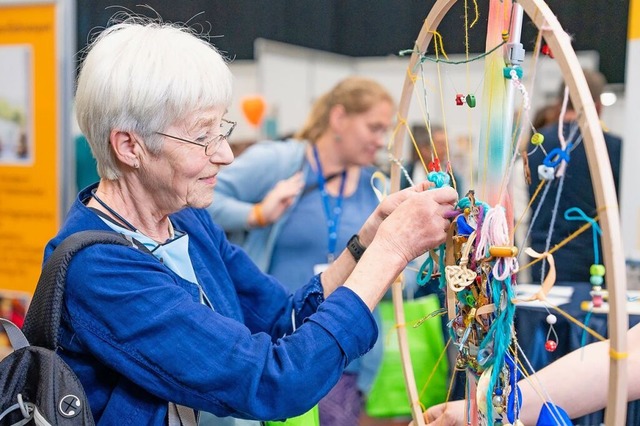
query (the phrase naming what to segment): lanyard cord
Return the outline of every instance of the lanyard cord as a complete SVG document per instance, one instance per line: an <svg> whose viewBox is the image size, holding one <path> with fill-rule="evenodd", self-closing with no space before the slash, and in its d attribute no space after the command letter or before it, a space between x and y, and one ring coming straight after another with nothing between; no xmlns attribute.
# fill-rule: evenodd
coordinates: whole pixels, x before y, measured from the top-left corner
<svg viewBox="0 0 640 426"><path fill-rule="evenodd" d="M342 204L344 197L344 192L347 172L345 169L341 174L341 182L339 192L335 206L331 210L330 201L330 197L326 190L326 183L318 153L317 146L313 145L313 152L317 167L317 173L318 187L320 191L323 203L325 214L327 220L328 236L328 262L331 263L335 257L335 251L337 243L338 232L342 211Z"/></svg>
<svg viewBox="0 0 640 426"><path fill-rule="evenodd" d="M139 232L134 226L114 210L98 197L96 193L96 189L91 190L91 196L104 208L116 218L130 230L134 232Z"/></svg>

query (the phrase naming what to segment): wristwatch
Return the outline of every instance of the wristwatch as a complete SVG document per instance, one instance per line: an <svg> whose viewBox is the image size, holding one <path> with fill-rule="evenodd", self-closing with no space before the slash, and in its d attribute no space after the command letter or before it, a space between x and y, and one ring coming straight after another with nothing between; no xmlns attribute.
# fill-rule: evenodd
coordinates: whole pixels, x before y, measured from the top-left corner
<svg viewBox="0 0 640 426"><path fill-rule="evenodd" d="M366 249L366 247L362 245L357 234L354 234L350 239L347 244L347 248L357 263L359 261Z"/></svg>

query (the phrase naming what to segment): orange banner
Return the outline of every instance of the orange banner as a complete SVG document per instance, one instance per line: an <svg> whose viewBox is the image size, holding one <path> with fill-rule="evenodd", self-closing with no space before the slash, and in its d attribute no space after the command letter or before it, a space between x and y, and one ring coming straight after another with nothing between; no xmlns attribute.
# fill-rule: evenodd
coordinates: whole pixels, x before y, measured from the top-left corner
<svg viewBox="0 0 640 426"><path fill-rule="evenodd" d="M628 40L640 39L640 0L630 0L629 11L628 34Z"/></svg>
<svg viewBox="0 0 640 426"><path fill-rule="evenodd" d="M57 231L60 217L58 114L58 69L56 65L56 4L32 5L0 6L0 285L0 289L17 290L32 293L39 277L44 245Z"/></svg>

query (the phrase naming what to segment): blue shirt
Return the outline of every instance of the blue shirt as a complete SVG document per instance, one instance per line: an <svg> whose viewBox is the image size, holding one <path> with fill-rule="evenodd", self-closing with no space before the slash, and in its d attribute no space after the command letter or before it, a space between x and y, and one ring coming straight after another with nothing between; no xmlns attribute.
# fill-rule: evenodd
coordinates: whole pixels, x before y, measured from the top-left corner
<svg viewBox="0 0 640 426"><path fill-rule="evenodd" d="M275 277L292 292L307 283L309 276L314 275L314 265L327 263L328 247L328 228L320 190L317 188L301 196L296 205L292 206L275 243L270 265L268 272ZM340 218L335 256L340 255L352 235L358 232L362 225L378 205L378 201L370 185L373 169L362 169L357 187L353 194L344 197L342 207L342 213ZM315 174L311 173L306 175L305 187L314 186L317 182ZM335 205L338 197L328 196L331 207Z"/></svg>
<svg viewBox="0 0 640 426"><path fill-rule="evenodd" d="M165 425L168 401L218 415L261 420L281 419L301 414L317 403L336 383L346 365L369 350L377 337L375 321L361 299L349 289L341 287L324 301L318 276L291 296L276 280L260 272L243 251L227 241L223 231L213 224L205 210L186 209L170 216L174 226L189 234L189 253L197 279L216 311L200 304L197 285L183 279L149 254L131 247L99 245L89 247L77 253L69 264L58 352L78 376L88 396L93 414L98 425ZM92 188L82 191L72 207L60 232L46 247L45 260L62 240L70 234L87 229L109 230L108 226L83 204ZM292 311L298 329L292 332Z"/></svg>

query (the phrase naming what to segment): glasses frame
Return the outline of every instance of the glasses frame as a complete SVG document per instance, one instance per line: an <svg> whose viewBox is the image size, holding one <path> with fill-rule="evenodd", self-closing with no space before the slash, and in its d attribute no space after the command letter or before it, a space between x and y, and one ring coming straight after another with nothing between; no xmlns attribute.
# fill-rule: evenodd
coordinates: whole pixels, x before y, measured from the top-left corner
<svg viewBox="0 0 640 426"><path fill-rule="evenodd" d="M222 118L221 121L231 125L231 126L225 134L221 134L217 135L208 142L202 143L187 139L156 131L155 133L163 136L183 142L192 144L203 147L205 151L205 155L210 156L217 152L223 140L228 140L235 128L238 122L229 120Z"/></svg>

